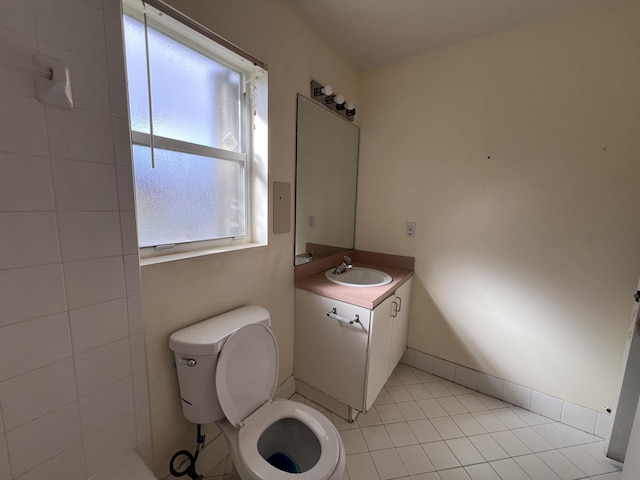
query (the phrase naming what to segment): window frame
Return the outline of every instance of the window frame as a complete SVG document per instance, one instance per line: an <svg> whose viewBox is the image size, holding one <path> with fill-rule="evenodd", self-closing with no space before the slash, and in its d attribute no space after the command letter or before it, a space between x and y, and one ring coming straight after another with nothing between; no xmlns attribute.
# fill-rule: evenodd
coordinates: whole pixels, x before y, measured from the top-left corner
<svg viewBox="0 0 640 480"><path fill-rule="evenodd" d="M241 126L242 134L240 152L236 152L161 136L148 133L132 130L130 121L131 146L138 145L149 148L160 149L204 156L216 160L226 160L243 163L244 169L244 197L246 234L236 236L138 248L142 264L154 263L267 245L268 200L267 189L268 163L267 150L267 74L266 65L250 56L199 24L164 3L152 0L139 1L125 0L123 4L123 16L131 16L134 20L145 23L145 13L149 27L224 66L240 74L241 87ZM131 161L134 178L133 186L136 190L134 165Z"/></svg>

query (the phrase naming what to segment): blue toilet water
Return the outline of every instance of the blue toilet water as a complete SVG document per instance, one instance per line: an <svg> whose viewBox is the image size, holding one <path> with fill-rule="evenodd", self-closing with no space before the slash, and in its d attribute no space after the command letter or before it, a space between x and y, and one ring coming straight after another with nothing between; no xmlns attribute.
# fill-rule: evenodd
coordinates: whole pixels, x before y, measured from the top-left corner
<svg viewBox="0 0 640 480"><path fill-rule="evenodd" d="M299 466L293 458L287 454L282 452L276 452L267 459L267 460L272 466L288 473L301 473Z"/></svg>

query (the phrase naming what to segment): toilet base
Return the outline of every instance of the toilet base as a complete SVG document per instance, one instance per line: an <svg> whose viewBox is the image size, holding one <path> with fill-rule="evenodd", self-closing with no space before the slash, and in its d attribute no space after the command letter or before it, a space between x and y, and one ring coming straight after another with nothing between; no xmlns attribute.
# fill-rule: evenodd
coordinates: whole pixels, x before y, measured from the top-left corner
<svg viewBox="0 0 640 480"><path fill-rule="evenodd" d="M233 465L231 478L234 480L260 480L249 472L244 466L239 457L237 442L238 430L225 419L216 423L222 433L222 435L226 442L229 450L229 455ZM341 480L344 474L346 462L346 457L344 447L341 441L340 446L340 453L338 463L332 474L326 479L317 479L320 480Z"/></svg>

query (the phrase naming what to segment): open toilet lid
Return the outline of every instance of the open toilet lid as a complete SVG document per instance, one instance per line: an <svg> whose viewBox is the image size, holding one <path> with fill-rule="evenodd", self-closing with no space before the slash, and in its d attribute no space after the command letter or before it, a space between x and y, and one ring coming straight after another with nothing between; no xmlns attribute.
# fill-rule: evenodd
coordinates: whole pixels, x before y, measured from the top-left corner
<svg viewBox="0 0 640 480"><path fill-rule="evenodd" d="M278 351L276 339L269 328L261 324L250 324L242 327L232 334L225 343L220 354L216 370L216 386L220 405L227 419L236 427L240 427L245 419L268 400L272 399L276 389L278 370Z"/></svg>

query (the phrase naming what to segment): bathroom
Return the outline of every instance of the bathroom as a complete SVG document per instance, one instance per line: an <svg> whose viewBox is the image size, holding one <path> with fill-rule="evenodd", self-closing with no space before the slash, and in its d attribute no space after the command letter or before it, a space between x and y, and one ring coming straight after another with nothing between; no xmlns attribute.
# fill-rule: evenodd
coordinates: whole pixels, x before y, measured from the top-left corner
<svg viewBox="0 0 640 480"><path fill-rule="evenodd" d="M310 78L333 84L356 102L361 131L356 248L416 257L409 347L455 364L462 365L601 414L614 403L640 261L635 246L640 243L637 178L640 66L637 59L639 3L633 0L617 0L392 63L357 71L284 0L205 2L183 0L174 4L269 65L269 182L295 183L296 94L308 92ZM33 73L0 62L0 223L3 248L0 269L0 478L85 480L136 447L160 476L174 450L193 446L193 426L182 419L167 340L171 331L250 302L267 307L280 350L280 383L292 376L294 303L293 233L269 235L268 246L138 268L119 11L117 0L1 0L0 5L0 58L28 65L34 52L65 60L71 67L75 109L69 112L44 106L34 98ZM415 238L403 235L407 221L417 222Z"/></svg>

